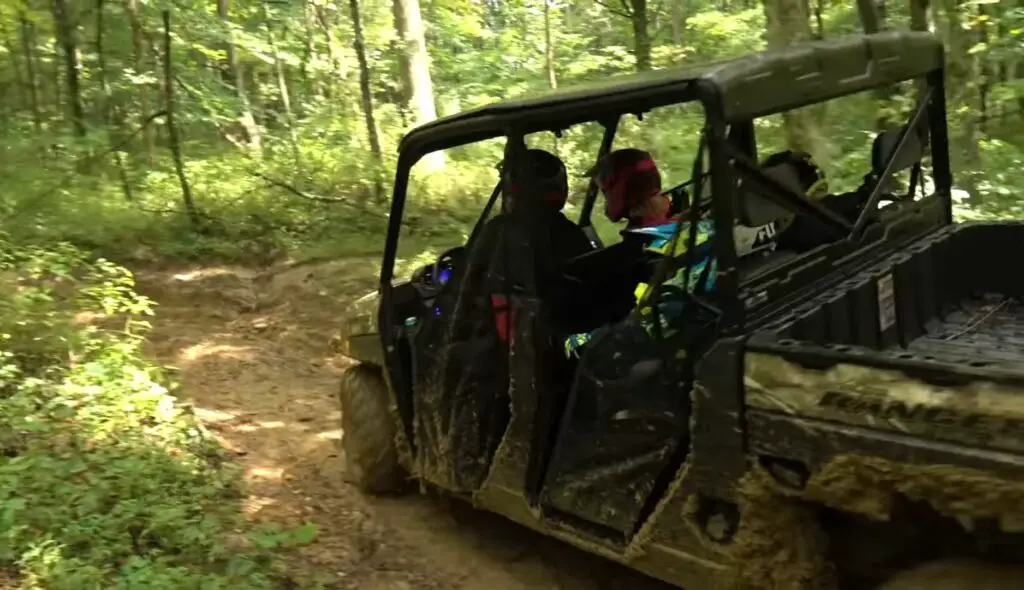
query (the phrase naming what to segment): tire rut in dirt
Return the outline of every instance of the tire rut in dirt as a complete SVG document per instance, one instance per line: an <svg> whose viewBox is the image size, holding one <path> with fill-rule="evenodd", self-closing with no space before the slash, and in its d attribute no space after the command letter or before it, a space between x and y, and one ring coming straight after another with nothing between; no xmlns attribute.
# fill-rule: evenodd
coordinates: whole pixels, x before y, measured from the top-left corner
<svg viewBox="0 0 1024 590"><path fill-rule="evenodd" d="M932 562L898 573L875 590L1012 590L1024 587L1024 566L1014 565L994 565L975 560L945 560Z"/></svg>

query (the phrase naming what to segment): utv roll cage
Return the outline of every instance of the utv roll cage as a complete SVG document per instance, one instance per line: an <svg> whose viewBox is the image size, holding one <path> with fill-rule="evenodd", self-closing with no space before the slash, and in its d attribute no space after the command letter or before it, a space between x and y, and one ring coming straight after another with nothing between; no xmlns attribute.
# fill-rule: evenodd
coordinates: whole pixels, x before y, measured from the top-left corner
<svg viewBox="0 0 1024 590"><path fill-rule="evenodd" d="M702 103L706 119L704 132L710 164L711 217L716 227L715 253L719 266L715 300L720 301L722 337L736 334L744 328L744 298L740 288L732 229L734 220L744 214L737 200L738 187L727 172L730 168L754 174L761 195L782 208L811 215L853 246L864 231L870 211L877 206L884 182L879 182L857 222L851 224L757 170L753 119L909 80L924 78L926 89L913 116L890 153L883 179L896 170L899 151L923 129L929 128L935 199L940 200L946 222L952 221L951 184L944 96L944 52L940 41L930 33L897 31L872 35L837 38L700 66L669 68L556 91L538 97L502 102L443 118L410 131L401 141L380 280L382 302L379 326L385 335L395 326L388 303L411 167L427 153L503 136L507 137L506 158L514 158L522 137L531 133L561 130L580 123L598 121L605 127L598 158L609 151L622 114L641 114L656 108L694 101ZM591 182L582 207L580 226L589 226L598 188Z"/></svg>

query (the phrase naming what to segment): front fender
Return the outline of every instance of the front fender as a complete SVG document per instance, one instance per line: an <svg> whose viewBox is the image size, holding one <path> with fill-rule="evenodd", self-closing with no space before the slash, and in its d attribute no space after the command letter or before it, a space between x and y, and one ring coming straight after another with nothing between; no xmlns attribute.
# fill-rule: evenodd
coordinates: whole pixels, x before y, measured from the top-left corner
<svg viewBox="0 0 1024 590"><path fill-rule="evenodd" d="M378 320L380 297L378 291L373 291L356 300L345 312L339 334L336 340L338 352L363 363L367 363L384 367L384 351L379 331Z"/></svg>

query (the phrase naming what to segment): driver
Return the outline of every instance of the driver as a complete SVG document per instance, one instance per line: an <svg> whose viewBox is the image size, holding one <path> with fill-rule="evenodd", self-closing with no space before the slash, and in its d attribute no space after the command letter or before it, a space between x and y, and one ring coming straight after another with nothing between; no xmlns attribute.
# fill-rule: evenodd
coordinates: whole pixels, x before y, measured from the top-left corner
<svg viewBox="0 0 1024 590"><path fill-rule="evenodd" d="M547 303L552 317L565 327L556 326L563 334L578 330L571 293L561 288L561 263L592 250L593 246L583 229L567 218L562 211L568 199L568 181L564 163L555 155L540 149L527 149L520 155L514 169L503 169L504 184L503 192L507 205L506 210L484 224L473 248L476 255L488 257L484 265L493 276L503 277L510 285L521 285L528 279L532 279L537 296ZM506 289L494 286L491 299L500 338L504 341L509 339L508 329L515 321L509 314L508 301L502 292ZM524 251L532 251L533 257L523 256ZM528 248L520 247L528 240Z"/></svg>

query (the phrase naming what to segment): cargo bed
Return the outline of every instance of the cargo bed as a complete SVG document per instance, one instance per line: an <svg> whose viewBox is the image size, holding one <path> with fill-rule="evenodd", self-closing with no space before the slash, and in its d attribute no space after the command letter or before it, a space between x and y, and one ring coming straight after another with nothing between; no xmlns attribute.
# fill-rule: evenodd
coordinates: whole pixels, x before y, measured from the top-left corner
<svg viewBox="0 0 1024 590"><path fill-rule="evenodd" d="M773 320L752 335L751 347L777 349L782 347L883 358L889 360L916 361L1024 373L1024 222L965 223L946 227L860 271Z"/></svg>

